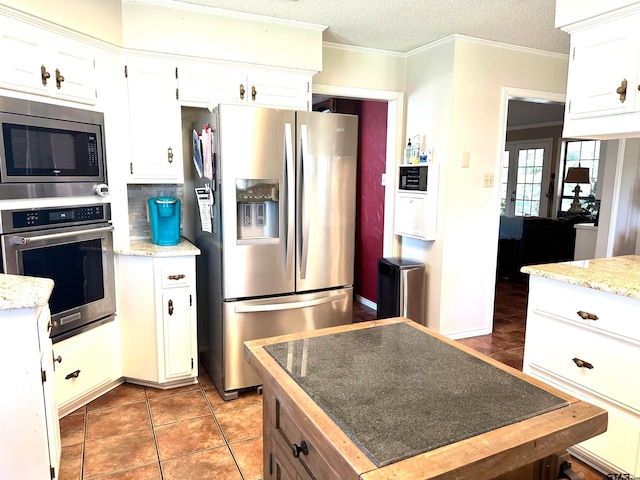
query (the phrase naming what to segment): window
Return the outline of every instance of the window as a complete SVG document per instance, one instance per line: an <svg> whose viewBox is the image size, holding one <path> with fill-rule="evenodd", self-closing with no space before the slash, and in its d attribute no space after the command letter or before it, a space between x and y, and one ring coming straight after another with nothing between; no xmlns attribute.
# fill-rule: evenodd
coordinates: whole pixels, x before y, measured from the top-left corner
<svg viewBox="0 0 640 480"><path fill-rule="evenodd" d="M546 216L547 200L542 194L543 176L545 169L545 162L549 157L551 149L551 141L541 141L526 143L508 143L503 156L501 182L501 214L511 216Z"/></svg>
<svg viewBox="0 0 640 480"><path fill-rule="evenodd" d="M577 141L570 140L565 142L564 154L564 163L562 179L562 193L560 207L560 211L568 211L573 200L576 183L567 183L563 180L566 178L568 168L573 167L585 167L589 168L590 184L580 184L581 191L579 195L582 208L592 212L595 206L595 198L601 142L599 140Z"/></svg>

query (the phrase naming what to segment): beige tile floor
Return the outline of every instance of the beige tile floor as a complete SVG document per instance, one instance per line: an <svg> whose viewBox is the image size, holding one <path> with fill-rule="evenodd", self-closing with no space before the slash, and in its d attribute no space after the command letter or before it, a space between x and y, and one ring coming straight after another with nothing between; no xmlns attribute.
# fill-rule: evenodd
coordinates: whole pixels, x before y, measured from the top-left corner
<svg viewBox="0 0 640 480"><path fill-rule="evenodd" d="M196 480L220 479L257 480L262 478L262 398L255 392L242 393L237 400L224 402L202 368L198 384L170 390L161 390L125 383L60 420L61 427L62 455L60 480L98 479L103 480Z"/></svg>
<svg viewBox="0 0 640 480"><path fill-rule="evenodd" d="M126 383L61 419L62 453L60 480L206 480L210 479L233 480L257 480L262 478L262 398L255 392L242 393L238 399L228 402L222 400L202 367L197 385L168 390L159 390ZM527 285L499 282L497 288L493 334L461 340L465 344L502 362L521 369L524 343ZM376 311L356 302L354 306L354 322L376 319ZM606 477L573 458L574 468L584 474L586 480L599 480Z"/></svg>

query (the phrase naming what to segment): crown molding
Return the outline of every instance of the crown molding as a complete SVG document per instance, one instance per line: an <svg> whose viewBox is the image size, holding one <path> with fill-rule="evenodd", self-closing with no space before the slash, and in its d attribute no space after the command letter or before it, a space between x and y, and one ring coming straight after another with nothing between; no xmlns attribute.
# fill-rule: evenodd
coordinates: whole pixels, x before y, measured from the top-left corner
<svg viewBox="0 0 640 480"><path fill-rule="evenodd" d="M339 50L352 51L352 52L365 53L379 55L390 56L402 58L406 58L406 53L364 47L341 44L331 42L323 41L323 47Z"/></svg>
<svg viewBox="0 0 640 480"><path fill-rule="evenodd" d="M209 14L242 20L246 20L293 27L322 32L328 28L327 26L316 24L292 20L282 19L255 14L227 10L215 7L194 4L178 0L122 0L122 4L143 4L171 8L183 11L188 11Z"/></svg>

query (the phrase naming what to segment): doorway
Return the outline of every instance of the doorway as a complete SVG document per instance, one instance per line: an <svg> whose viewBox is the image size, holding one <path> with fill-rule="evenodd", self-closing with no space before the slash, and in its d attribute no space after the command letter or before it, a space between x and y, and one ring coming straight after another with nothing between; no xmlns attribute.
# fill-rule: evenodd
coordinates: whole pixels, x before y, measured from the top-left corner
<svg viewBox="0 0 640 480"><path fill-rule="evenodd" d="M381 182L386 166L385 149L386 145L388 104L384 101L377 101L313 95L313 111L358 115L358 160L356 188L356 210L354 276L354 299L371 308L377 308L377 259L383 256L384 202L384 187Z"/></svg>

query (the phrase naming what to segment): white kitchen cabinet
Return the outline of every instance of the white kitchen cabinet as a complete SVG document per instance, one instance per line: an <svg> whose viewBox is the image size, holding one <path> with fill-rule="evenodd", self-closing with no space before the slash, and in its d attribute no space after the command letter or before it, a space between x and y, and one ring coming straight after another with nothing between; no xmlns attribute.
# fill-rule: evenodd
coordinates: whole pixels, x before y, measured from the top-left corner
<svg viewBox="0 0 640 480"><path fill-rule="evenodd" d="M403 165L399 167L401 173L398 178L402 177L402 169L409 168L427 171L426 190L409 190L397 189L395 201L395 215L394 234L428 241L437 239L437 209L438 187L438 166L433 164L425 165Z"/></svg>
<svg viewBox="0 0 640 480"><path fill-rule="evenodd" d="M5 333L0 338L0 347L6 360L2 364L0 375L5 386L5 393L0 411L0 423L2 427L0 438L0 478L58 479L61 449L57 406L54 400L55 383L54 364L51 341L49 337L50 325L50 309L46 306L1 311L0 322Z"/></svg>
<svg viewBox="0 0 640 480"><path fill-rule="evenodd" d="M58 406L60 417L64 416L107 392L116 386L122 383L122 364L120 356L121 351L119 325L118 320L111 320L104 324L54 344L53 354L56 359L56 402Z"/></svg>
<svg viewBox="0 0 640 480"><path fill-rule="evenodd" d="M196 383L198 374L197 351L195 272L195 259L194 255L163 257L129 255L117 255L118 289L118 309L122 324L123 372L127 381L162 388Z"/></svg>
<svg viewBox="0 0 640 480"><path fill-rule="evenodd" d="M96 104L97 94L95 76L95 57L93 49L85 44L25 23L3 18L0 22L0 49L3 53L3 59L0 65L0 87L60 99L89 104Z"/></svg>
<svg viewBox="0 0 640 480"><path fill-rule="evenodd" d="M571 34L571 43L563 136L568 137L599 138L621 138L639 135L640 129L640 96L638 92L640 81L640 35L637 26L640 21L640 6L622 13L608 13L562 29Z"/></svg>
<svg viewBox="0 0 640 480"><path fill-rule="evenodd" d="M208 64L198 64L189 63L178 65L178 94L180 102L188 105L208 107L212 107L220 103L235 103L278 108L309 110L311 77L307 72L300 72L281 71L277 69L261 70L249 70L241 68L231 68Z"/></svg>
<svg viewBox="0 0 640 480"><path fill-rule="evenodd" d="M128 183L184 183L181 129L181 117L180 106L177 99L177 90L176 67L174 63L162 60L141 58L127 59L125 73L127 81L131 154Z"/></svg>
<svg viewBox="0 0 640 480"><path fill-rule="evenodd" d="M577 397L606 409L609 413L608 431L573 447L573 454L607 472L623 472L638 476L640 472L640 402L634 365L640 363L640 333L637 322L640 317L640 300L532 275L529 281L529 294L523 371L545 382L553 385Z"/></svg>

